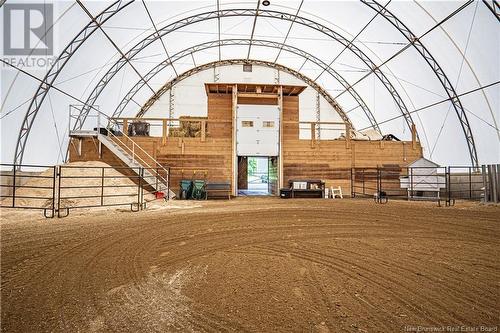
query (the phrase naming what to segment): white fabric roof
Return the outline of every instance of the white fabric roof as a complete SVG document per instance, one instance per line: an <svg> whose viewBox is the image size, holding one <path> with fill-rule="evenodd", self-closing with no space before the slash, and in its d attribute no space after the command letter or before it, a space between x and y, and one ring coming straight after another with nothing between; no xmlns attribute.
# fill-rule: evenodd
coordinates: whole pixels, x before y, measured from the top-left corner
<svg viewBox="0 0 500 333"><path fill-rule="evenodd" d="M35 94L46 74L55 71L49 67L18 66L14 68L3 63L1 70L1 163L10 163L15 160L19 133L27 134L22 163L56 163L62 161L68 146L68 105L87 101L95 87L124 53L129 60L109 81L92 105L110 116L126 93L145 75L162 61L198 44L221 40L264 41L287 45L311 54L340 74L365 102L384 133L392 133L403 139L410 139L410 133L400 109L386 87L368 65L350 49L354 47L367 57L388 80L412 116L424 149L424 156L442 165L471 165L471 158L466 137L455 108L433 67L392 23L386 12L378 13L373 2L296 0L284 1L272 0L267 8L258 1L158 1L134 2L86 1L81 4L69 1L53 2L55 54L46 57L56 59L91 20L90 16L101 18L104 11L116 11L81 43L59 72L31 121L29 132L24 124ZM490 8L500 11L498 3L491 1L380 1L382 6L419 39L442 70L458 96L471 131L479 163L500 163L500 134L498 127L500 112L499 82L500 78L500 20ZM139 90L122 115L133 116L155 91L178 75L201 64L226 59L253 59L273 62L290 68L314 80L336 99L348 115L356 130L362 130L371 126L357 102L336 79L313 62L295 53L261 45L236 45L229 43L223 46L207 48L181 57L161 71ZM131 58L129 51L141 40L187 17L205 17L202 21L179 26L143 48ZM325 28L351 43L348 48L325 32ZM11 32L12 38L22 38L21 33ZM229 16L230 10L247 15ZM8 1L0 10L4 11L6 5L24 2ZM300 23L306 21L316 22L319 26ZM215 12L225 14L212 16L206 14Z"/></svg>

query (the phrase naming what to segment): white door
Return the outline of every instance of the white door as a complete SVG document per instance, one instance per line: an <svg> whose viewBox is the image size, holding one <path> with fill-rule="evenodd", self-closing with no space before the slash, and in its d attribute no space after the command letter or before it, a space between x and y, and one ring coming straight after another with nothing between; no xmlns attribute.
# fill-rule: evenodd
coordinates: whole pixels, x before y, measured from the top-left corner
<svg viewBox="0 0 500 333"><path fill-rule="evenodd" d="M236 136L237 142L237 156L278 156L279 152L279 111L278 106L272 105L237 105L237 132Z"/></svg>

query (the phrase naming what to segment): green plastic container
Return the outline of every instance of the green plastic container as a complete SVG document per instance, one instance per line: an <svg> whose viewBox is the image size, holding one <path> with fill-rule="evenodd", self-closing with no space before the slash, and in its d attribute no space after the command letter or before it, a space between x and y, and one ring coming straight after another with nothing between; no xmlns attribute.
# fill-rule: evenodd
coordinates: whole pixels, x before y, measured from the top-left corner
<svg viewBox="0 0 500 333"><path fill-rule="evenodd" d="M193 186L193 182L190 180L181 180L180 183L179 199L183 200L187 200L192 198Z"/></svg>
<svg viewBox="0 0 500 333"><path fill-rule="evenodd" d="M206 199L206 182L203 180L195 180L194 179L193 184L192 198L196 200Z"/></svg>

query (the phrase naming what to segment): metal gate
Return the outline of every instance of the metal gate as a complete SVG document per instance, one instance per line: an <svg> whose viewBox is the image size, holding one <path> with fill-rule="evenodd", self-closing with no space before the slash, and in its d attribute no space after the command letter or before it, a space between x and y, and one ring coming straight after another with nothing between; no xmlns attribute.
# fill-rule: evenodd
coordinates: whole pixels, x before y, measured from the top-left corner
<svg viewBox="0 0 500 333"><path fill-rule="evenodd" d="M70 210L95 207L128 206L131 211L138 211L145 208L149 200L145 198L145 193L151 193L154 199L157 195L151 184L156 182L158 189L159 179L153 180L149 179L153 173L144 168L115 167L66 165L60 166L26 165L1 164L0 199L0 207L42 210L45 217L65 217L69 215ZM169 200L169 181L165 187L165 200ZM168 168L168 174L162 175L163 179L169 180L170 169Z"/></svg>

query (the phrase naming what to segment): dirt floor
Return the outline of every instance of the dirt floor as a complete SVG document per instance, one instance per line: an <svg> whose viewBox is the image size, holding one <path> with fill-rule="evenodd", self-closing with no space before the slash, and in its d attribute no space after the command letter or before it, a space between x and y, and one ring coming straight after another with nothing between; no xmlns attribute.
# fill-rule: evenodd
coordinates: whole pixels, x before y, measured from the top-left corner
<svg viewBox="0 0 500 333"><path fill-rule="evenodd" d="M437 207L435 203L393 201L381 206L370 200L351 200L246 198L227 201L189 202L175 201L165 206L158 205L139 213L111 210L90 212L74 211L65 219L43 219L40 213L1 211L1 332L163 332L176 331L225 332L408 332L423 328L458 326L479 331L480 327L493 329L499 325L499 255L500 207L461 202L454 207Z"/></svg>

